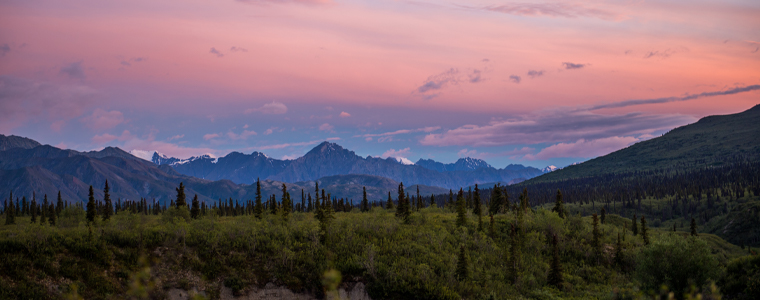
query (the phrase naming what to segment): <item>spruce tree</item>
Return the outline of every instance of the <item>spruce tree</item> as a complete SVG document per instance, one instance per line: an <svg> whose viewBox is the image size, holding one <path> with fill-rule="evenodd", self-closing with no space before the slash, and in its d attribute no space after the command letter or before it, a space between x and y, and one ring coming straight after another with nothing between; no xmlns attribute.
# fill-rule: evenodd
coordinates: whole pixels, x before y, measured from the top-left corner
<svg viewBox="0 0 760 300"><path fill-rule="evenodd" d="M456 207L457 213L456 225L457 227L461 226L465 226L467 222L466 217L466 206L465 208L466 203L465 202L463 190L462 191L461 187L457 197Z"/></svg>
<svg viewBox="0 0 760 300"><path fill-rule="evenodd" d="M474 213L480 217L482 214L482 208L478 185L476 182L473 196L473 200L474 204L473 213Z"/></svg>
<svg viewBox="0 0 760 300"><path fill-rule="evenodd" d="M527 188L524 188L523 192L520 196L520 208L521 212L527 212L530 207L528 193Z"/></svg>
<svg viewBox="0 0 760 300"><path fill-rule="evenodd" d="M388 202L385 203L385 208L388 209L393 209L393 199L391 199L391 192L388 192Z"/></svg>
<svg viewBox="0 0 760 300"><path fill-rule="evenodd" d="M420 209L424 208L424 204L421 197L419 189L419 185L418 184L416 188L417 196L416 194L417 206L417 211L421 210Z"/></svg>
<svg viewBox="0 0 760 300"><path fill-rule="evenodd" d="M618 265L618 268L622 268L623 264L623 255L622 250L623 252L623 246L621 240L620 234L618 233L617 237L617 241L615 249L615 253L614 262L617 267Z"/></svg>
<svg viewBox="0 0 760 300"><path fill-rule="evenodd" d="M404 191L403 183L400 183L398 189L398 207L396 211L396 216L407 222L410 214L409 210L410 208L409 201Z"/></svg>
<svg viewBox="0 0 760 300"><path fill-rule="evenodd" d="M55 209L54 204L51 203L49 206L48 212L49 216L49 223L51 226L55 226L56 222L56 213Z"/></svg>
<svg viewBox="0 0 760 300"><path fill-rule="evenodd" d="M63 198L61 198L61 191L58 191L58 201L56 201L55 206L55 213L58 215L60 215L63 210Z"/></svg>
<svg viewBox="0 0 760 300"><path fill-rule="evenodd" d="M435 202L435 198L434 194L431 194L430 203L430 205L431 207L436 204Z"/></svg>
<svg viewBox="0 0 760 300"><path fill-rule="evenodd" d="M30 205L31 223L36 223L37 217L37 203L35 197L33 197L33 198Z"/></svg>
<svg viewBox="0 0 760 300"><path fill-rule="evenodd" d="M455 271L457 279L460 281L464 281L468 280L469 276L469 268L466 254L464 245L460 245L460 249L457 262L456 271Z"/></svg>
<svg viewBox="0 0 760 300"><path fill-rule="evenodd" d="M282 187L282 192L283 194L281 203L282 209L282 219L287 220L290 213L292 209L292 201L291 201L289 193L288 194L286 186L283 182Z"/></svg>
<svg viewBox="0 0 760 300"><path fill-rule="evenodd" d="M690 227L692 237L693 236L698 236L697 229L696 220L693 218L692 217Z"/></svg>
<svg viewBox="0 0 760 300"><path fill-rule="evenodd" d="M601 214L600 218L601 224L606 224L606 211L604 207L602 207L601 210Z"/></svg>
<svg viewBox="0 0 760 300"><path fill-rule="evenodd" d="M43 225L48 222L47 221L46 217L47 213L47 202L46 193L44 197L45 200L38 206L38 210L40 211L40 225Z"/></svg>
<svg viewBox="0 0 760 300"><path fill-rule="evenodd" d="M556 233L552 237L552 246L553 254L552 261L550 267L550 271L547 279L549 284L559 288L563 284L562 268L560 260L558 243L558 239Z"/></svg>
<svg viewBox="0 0 760 300"><path fill-rule="evenodd" d="M306 207L304 191L305 190L301 189L301 200L300 211L302 212L306 212Z"/></svg>
<svg viewBox="0 0 760 300"><path fill-rule="evenodd" d="M94 195L94 191L92 186L90 186L88 199L86 216L88 223L90 223L94 222L95 218L97 215L95 200Z"/></svg>
<svg viewBox="0 0 760 300"><path fill-rule="evenodd" d="M185 192L185 187L183 183L184 182L181 182L178 188L174 189L177 191L177 196L176 201L175 203L177 208L186 207L187 207Z"/></svg>
<svg viewBox="0 0 760 300"><path fill-rule="evenodd" d="M552 211L558 213L559 217L564 219L566 216L566 211L564 207L562 197L563 197L561 191L558 189L556 197L555 205L552 209Z"/></svg>
<svg viewBox="0 0 760 300"><path fill-rule="evenodd" d="M645 245L649 245L651 243L650 242L648 234L648 230L645 217L643 215L641 218L641 234Z"/></svg>
<svg viewBox="0 0 760 300"><path fill-rule="evenodd" d="M110 191L108 183L106 179L104 190L104 208L102 217L104 221L109 220L113 210L110 195Z"/></svg>
<svg viewBox="0 0 760 300"><path fill-rule="evenodd" d="M597 253L597 254L601 254L601 234L599 230L599 223L597 214L594 213L592 216L592 245Z"/></svg>
<svg viewBox="0 0 760 300"><path fill-rule="evenodd" d="M256 186L256 191L254 209L254 216L259 219L261 219L263 215L264 209L263 205L262 204L262 198L260 181L257 177Z"/></svg>
<svg viewBox="0 0 760 300"><path fill-rule="evenodd" d="M674 221L673 226L673 232L676 232L676 224Z"/></svg>
<svg viewBox="0 0 760 300"><path fill-rule="evenodd" d="M635 213L632 220L632 233L634 236L638 235L638 231L637 218Z"/></svg>
<svg viewBox="0 0 760 300"><path fill-rule="evenodd" d="M493 216L491 213L489 216L490 219L489 224L489 235L491 238L495 238L494 220Z"/></svg>
<svg viewBox="0 0 760 300"><path fill-rule="evenodd" d="M8 204L5 208L5 212L6 218L5 225L10 225L15 224L15 212L13 203L12 199L11 197L11 199L8 203ZM12 198L12 193L11 192L11 196Z"/></svg>
<svg viewBox="0 0 760 300"><path fill-rule="evenodd" d="M363 198L361 204L361 210L362 212L366 212L369 211L369 204L367 196L366 187L363 187Z"/></svg>
<svg viewBox="0 0 760 300"><path fill-rule="evenodd" d="M200 214L200 205L197 194L195 194L191 204L191 208L190 212L192 220L193 219L197 219Z"/></svg>

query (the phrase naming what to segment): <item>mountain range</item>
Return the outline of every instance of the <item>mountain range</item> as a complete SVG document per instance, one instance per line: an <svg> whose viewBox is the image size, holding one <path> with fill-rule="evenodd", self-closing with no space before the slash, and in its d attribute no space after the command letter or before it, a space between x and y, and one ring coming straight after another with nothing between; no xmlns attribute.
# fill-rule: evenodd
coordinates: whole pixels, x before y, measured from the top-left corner
<svg viewBox="0 0 760 300"><path fill-rule="evenodd" d="M541 175L543 171L536 168L519 165L510 165L502 169L496 169L481 159L462 158L452 164L445 164L431 160L420 159L417 163L409 165L394 158L361 157L335 143L323 142L301 157L293 160L280 160L269 157L259 152L248 154L233 152L223 157L213 158L207 155L185 159L170 157L155 152L151 160L157 165L168 165L181 174L211 180L219 180L226 179L239 184L250 184L258 178L286 182L313 181L327 176L357 174L373 175L388 178L394 181L453 189L478 183L495 182L518 182Z"/></svg>
<svg viewBox="0 0 760 300"><path fill-rule="evenodd" d="M323 142L301 158L293 160L276 160L258 152L247 155L235 152L220 158L201 156L183 160L155 154L151 163L115 147L108 147L98 151L83 152L44 145L24 137L0 135L0 191L12 191L18 197L54 198L58 191L66 201L86 201L90 185L94 186L95 197L101 200L104 183L108 179L113 199L155 199L161 203L168 202L175 194L175 187L184 182L188 196L197 194L201 201L207 202L230 198L245 200L255 198L255 178L261 178L262 196L276 195L279 200L282 184L286 183L289 192L296 200L300 191L311 192L317 183L331 195L340 198L360 200L365 186L370 200L386 200L389 191L394 197L400 181L406 182L409 193L416 193L417 187L423 195L448 193L449 188L424 183L444 182L457 189L456 182L504 181L518 182L541 173L538 169L512 165L508 168L496 169L479 160L463 159L453 165L459 165L456 170L440 172L415 165L407 165L392 158L383 159L370 157L364 158L333 143ZM470 164L475 170L466 168Z"/></svg>

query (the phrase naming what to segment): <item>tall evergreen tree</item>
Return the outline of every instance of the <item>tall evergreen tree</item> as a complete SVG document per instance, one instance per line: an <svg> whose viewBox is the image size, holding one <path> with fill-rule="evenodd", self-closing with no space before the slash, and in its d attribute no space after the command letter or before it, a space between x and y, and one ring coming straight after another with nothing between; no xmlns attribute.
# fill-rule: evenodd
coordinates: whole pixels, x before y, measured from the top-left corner
<svg viewBox="0 0 760 300"><path fill-rule="evenodd" d="M196 219L197 219L200 214L200 205L197 194L195 194L193 199L191 203L191 208L190 210L191 218Z"/></svg>
<svg viewBox="0 0 760 300"><path fill-rule="evenodd" d="M37 203L35 198L34 196L30 204L31 223L36 223L37 217Z"/></svg>
<svg viewBox="0 0 760 300"><path fill-rule="evenodd" d="M459 281L465 281L469 279L469 268L466 254L464 245L460 245L460 249L457 262L456 269L455 273Z"/></svg>
<svg viewBox="0 0 760 300"><path fill-rule="evenodd" d="M361 210L362 212L366 212L369 211L369 204L367 196L366 187L367 186L363 187L363 196L361 204Z"/></svg>
<svg viewBox="0 0 760 300"><path fill-rule="evenodd" d="M48 218L50 226L55 226L56 222L56 213L55 209L54 204L51 203L48 208L49 220Z"/></svg>
<svg viewBox="0 0 760 300"><path fill-rule="evenodd" d="M503 194L503 190L501 188L500 184L496 184L491 192L490 204L489 209L489 213L494 215L500 212L505 203L505 198Z"/></svg>
<svg viewBox="0 0 760 300"><path fill-rule="evenodd" d="M434 194L431 194L430 201L430 206L432 206L437 203L435 203L435 198Z"/></svg>
<svg viewBox="0 0 760 300"><path fill-rule="evenodd" d="M38 206L38 208L40 212L40 225L43 225L48 222L47 221L46 217L47 213L47 205L48 203L46 194L45 194L43 199L44 199L42 203ZM33 192L33 197L35 197L34 193Z"/></svg>
<svg viewBox="0 0 760 300"><path fill-rule="evenodd" d="M621 240L620 234L618 232L617 239L617 240L615 248L615 253L614 262L617 267L622 268L623 264L623 246Z"/></svg>
<svg viewBox="0 0 760 300"><path fill-rule="evenodd" d="M560 287L564 280L562 274L562 268L560 260L558 243L558 239L556 233L552 237L552 253L553 251L552 261L550 267L550 271L547 280L548 280L548 284L552 285L556 287Z"/></svg>
<svg viewBox="0 0 760 300"><path fill-rule="evenodd" d="M60 190L59 189L57 197L56 210L56 214L60 215L61 212L64 208L64 203L62 199Z"/></svg>
<svg viewBox="0 0 760 300"><path fill-rule="evenodd" d="M15 224L15 211L12 199L12 197L11 199L8 203L5 208L5 212L6 218L5 225L10 225ZM12 192L11 194L11 198L12 196Z"/></svg>
<svg viewBox="0 0 760 300"><path fill-rule="evenodd" d="M393 199L392 201L390 190L388 193L388 199L386 205L386 209L394 209Z"/></svg>
<svg viewBox="0 0 760 300"><path fill-rule="evenodd" d="M634 216L632 220L632 233L634 236L638 235L638 231L637 218L635 213Z"/></svg>
<svg viewBox="0 0 760 300"><path fill-rule="evenodd" d="M641 219L641 234L645 245L649 245L651 243L650 242L648 234L648 230L646 222L645 216L642 216Z"/></svg>
<svg viewBox="0 0 760 300"><path fill-rule="evenodd" d="M495 232L494 223L494 219L492 214L490 214L489 217L490 221L489 222L489 231L488 233L491 238L495 238Z"/></svg>
<svg viewBox="0 0 760 300"><path fill-rule="evenodd" d="M555 205L552 209L552 211L558 213L559 217L564 219L566 217L567 213L564 207L562 198L563 198L561 191L558 188L556 198Z"/></svg>
<svg viewBox="0 0 760 300"><path fill-rule="evenodd" d="M424 207L424 204L421 197L419 189L419 185L417 185L416 190L417 196L416 194L417 206L417 211L418 211Z"/></svg>
<svg viewBox="0 0 760 300"><path fill-rule="evenodd" d="M305 207L306 203L305 202L304 191L305 190L301 189L301 200L300 211L302 212L306 212Z"/></svg>
<svg viewBox="0 0 760 300"><path fill-rule="evenodd" d="M472 199L474 203L473 213L474 213L479 216L483 215L482 214L482 210L481 201L480 197L478 184L476 182L473 195L473 199Z"/></svg>
<svg viewBox="0 0 760 300"><path fill-rule="evenodd" d="M256 186L256 191L254 209L254 216L259 219L263 218L264 208L262 204L262 198L260 181L257 177Z"/></svg>
<svg viewBox="0 0 760 300"><path fill-rule="evenodd" d="M524 188L523 192L520 196L520 210L523 212L527 212L530 207L528 193L527 188Z"/></svg>
<svg viewBox="0 0 760 300"><path fill-rule="evenodd" d="M403 183L400 183L398 189L398 207L396 211L396 216L407 222L410 215L410 209L409 200L406 196L406 194L404 191Z"/></svg>
<svg viewBox="0 0 760 300"><path fill-rule="evenodd" d="M606 224L606 211L604 207L602 207L601 210L601 214L600 218L601 224Z"/></svg>
<svg viewBox="0 0 760 300"><path fill-rule="evenodd" d="M113 209L110 196L110 191L108 183L106 179L104 190L104 205L102 217L104 221L110 219Z"/></svg>
<svg viewBox="0 0 760 300"><path fill-rule="evenodd" d="M289 194L287 191L286 185L283 182L282 187L282 192L283 194L281 203L282 209L282 219L287 220L290 213L292 209L292 202Z"/></svg>
<svg viewBox="0 0 760 300"><path fill-rule="evenodd" d="M592 216L592 245L597 253L597 254L601 254L601 234L599 230L599 222L598 217L596 213L595 212Z"/></svg>
<svg viewBox="0 0 760 300"><path fill-rule="evenodd" d="M177 208L183 207L187 207L185 192L185 187L183 183L184 182L181 182L178 188L174 189L177 191L177 196L176 201L175 203Z"/></svg>
<svg viewBox="0 0 760 300"><path fill-rule="evenodd" d="M692 237L693 236L698 236L697 229L696 220L693 218L691 218L691 222L690 227Z"/></svg>
<svg viewBox="0 0 760 300"><path fill-rule="evenodd" d="M97 213L96 209L97 209L94 196L94 191L92 186L90 186L89 191L86 216L88 223L94 222L96 215L97 217Z"/></svg>
<svg viewBox="0 0 760 300"><path fill-rule="evenodd" d="M462 226L466 225L467 222L466 217L466 204L465 202L463 189L460 188L460 190L457 197L456 207L457 213L456 226Z"/></svg>

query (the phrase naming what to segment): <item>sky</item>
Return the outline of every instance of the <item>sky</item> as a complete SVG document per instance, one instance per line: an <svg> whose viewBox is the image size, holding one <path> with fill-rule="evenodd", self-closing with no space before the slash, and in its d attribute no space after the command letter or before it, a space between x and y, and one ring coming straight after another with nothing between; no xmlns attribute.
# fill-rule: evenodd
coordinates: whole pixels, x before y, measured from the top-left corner
<svg viewBox="0 0 760 300"><path fill-rule="evenodd" d="M294 159L323 141L332 141L363 156L402 157L414 161L423 158L449 163L463 157L481 158L499 169L511 163L542 168L548 165L563 166L610 153L710 115L738 113L760 103L760 0L689 1L598 0L542 1L471 0L413 1L274 0L56 1L0 1L0 134L25 136L57 147L86 151L115 146L147 158L155 151L181 159L206 153L221 157L232 151L250 153L257 150L275 158Z"/></svg>

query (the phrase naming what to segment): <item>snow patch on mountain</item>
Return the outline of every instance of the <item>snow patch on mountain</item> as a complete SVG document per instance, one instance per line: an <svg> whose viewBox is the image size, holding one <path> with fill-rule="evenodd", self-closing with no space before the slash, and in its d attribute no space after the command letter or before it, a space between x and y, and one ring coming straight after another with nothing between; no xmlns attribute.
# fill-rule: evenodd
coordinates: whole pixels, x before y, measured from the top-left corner
<svg viewBox="0 0 760 300"><path fill-rule="evenodd" d="M404 157L393 157L396 161L404 165L414 165L415 163L408 159Z"/></svg>
<svg viewBox="0 0 760 300"><path fill-rule="evenodd" d="M540 170L544 173L547 173L555 171L559 169L559 168L553 165L550 165Z"/></svg>

